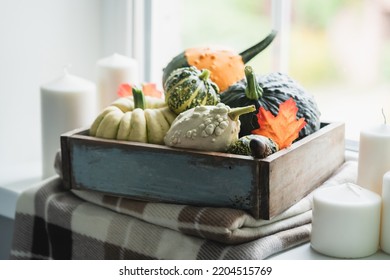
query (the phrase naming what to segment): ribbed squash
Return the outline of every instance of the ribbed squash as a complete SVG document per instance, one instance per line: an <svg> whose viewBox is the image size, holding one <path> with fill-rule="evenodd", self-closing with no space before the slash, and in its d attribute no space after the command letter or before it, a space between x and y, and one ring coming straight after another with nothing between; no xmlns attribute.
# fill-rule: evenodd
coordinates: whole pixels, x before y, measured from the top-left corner
<svg viewBox="0 0 390 280"><path fill-rule="evenodd" d="M244 65L254 57L270 45L277 33L273 30L269 35L260 42L248 49L240 53L237 53L233 50L221 48L199 47L189 48L172 59L164 69L163 72L163 85L173 71L179 68L194 66L199 69L208 69L211 73L210 77L212 81L216 83L220 90L223 91L236 82L244 78Z"/></svg>
<svg viewBox="0 0 390 280"><path fill-rule="evenodd" d="M125 97L116 100L99 114L91 126L89 131L89 135L102 138L157 144L164 144L164 137L177 115L168 108L164 100L143 95L142 91L133 87L133 96Z"/></svg>
<svg viewBox="0 0 390 280"><path fill-rule="evenodd" d="M221 102L231 107L240 107L254 104L257 110L251 114L242 115L240 118L241 124L240 137L251 134L252 131L259 128L258 120L256 115L260 107L271 112L275 117L278 113L280 104L291 98L293 98L298 108L297 118L305 118L306 124L304 128L300 131L298 140L316 131L320 128L320 112L314 97L310 94L300 85L294 80L286 74L276 72L261 76L257 76L250 66L245 66L245 79L236 83L220 94Z"/></svg>
<svg viewBox="0 0 390 280"><path fill-rule="evenodd" d="M219 90L216 84L209 79L210 72L206 69L201 71L193 67L186 67L177 69L171 73L170 77L166 81L164 85L165 100L169 108L177 114L200 105L216 105L219 101Z"/></svg>

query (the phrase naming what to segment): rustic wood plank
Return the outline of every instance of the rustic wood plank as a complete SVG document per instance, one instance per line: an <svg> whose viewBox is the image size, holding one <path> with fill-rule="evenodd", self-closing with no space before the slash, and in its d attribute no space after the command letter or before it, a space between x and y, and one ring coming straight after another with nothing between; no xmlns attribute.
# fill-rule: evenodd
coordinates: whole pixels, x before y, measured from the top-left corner
<svg viewBox="0 0 390 280"><path fill-rule="evenodd" d="M218 157L212 155L188 151L184 152L176 149L165 149L158 145L133 144L125 143L119 147L117 141L109 141L105 140L93 141L84 137L75 137L70 144L70 151L72 175L72 188L89 189L142 199L201 205L207 205L236 208L249 210L253 208L253 197L254 187L253 180L256 180L257 166L253 160L228 156Z"/></svg>
<svg viewBox="0 0 390 280"><path fill-rule="evenodd" d="M254 215L255 218L269 219L270 215L269 214L269 207L270 195L269 191L270 163L266 160L262 159L259 163L259 183L257 189L258 187L259 195L259 201L258 205L256 209L253 209L257 212Z"/></svg>
<svg viewBox="0 0 390 280"><path fill-rule="evenodd" d="M87 135L88 131L88 129L84 128L78 128L65 133L61 134L60 139L61 154L62 174L64 186L67 190L72 188L71 179L72 175L71 160L69 148L72 136L77 135Z"/></svg>
<svg viewBox="0 0 390 280"><path fill-rule="evenodd" d="M267 208L269 209L269 217L263 217L269 219L280 213L297 202L321 184L344 162L344 152L345 146L344 141L344 124L338 123L327 125L316 134L307 137L297 142L290 147L267 159L269 163L269 187L269 204Z"/></svg>

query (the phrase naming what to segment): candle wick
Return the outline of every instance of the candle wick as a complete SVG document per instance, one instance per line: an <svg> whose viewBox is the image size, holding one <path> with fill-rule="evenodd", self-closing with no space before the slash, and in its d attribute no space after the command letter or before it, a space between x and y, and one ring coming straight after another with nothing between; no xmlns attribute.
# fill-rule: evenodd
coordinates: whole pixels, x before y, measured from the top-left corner
<svg viewBox="0 0 390 280"><path fill-rule="evenodd" d="M360 194L354 187L349 184L347 184L348 188L356 195L359 197L360 197Z"/></svg>
<svg viewBox="0 0 390 280"><path fill-rule="evenodd" d="M73 66L69 63L63 67L63 71L65 75L68 75L69 73L69 69Z"/></svg>
<svg viewBox="0 0 390 280"><path fill-rule="evenodd" d="M387 124L386 115L385 115L383 107L382 108L382 113L384 120L384 124Z"/></svg>

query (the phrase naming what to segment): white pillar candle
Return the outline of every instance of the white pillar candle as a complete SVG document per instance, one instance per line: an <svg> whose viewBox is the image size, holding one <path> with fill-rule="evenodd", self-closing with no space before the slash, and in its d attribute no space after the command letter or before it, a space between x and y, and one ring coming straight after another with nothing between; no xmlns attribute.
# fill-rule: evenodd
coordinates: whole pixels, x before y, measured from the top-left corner
<svg viewBox="0 0 390 280"><path fill-rule="evenodd" d="M137 61L133 59L122 55L116 54L111 55L111 56L101 59L97 63L97 86L99 102L100 111L110 104L115 100L119 98L117 94L118 89L121 83L139 83L138 72L138 66Z"/></svg>
<svg viewBox="0 0 390 280"><path fill-rule="evenodd" d="M381 231L381 237L380 246L383 251L389 254L390 254L390 171L386 172L383 178L382 195L382 210Z"/></svg>
<svg viewBox="0 0 390 280"><path fill-rule="evenodd" d="M381 196L382 181L384 173L390 170L390 125L383 124L378 126L361 131L360 136L358 168L358 173L357 184L363 187L375 192Z"/></svg>
<svg viewBox="0 0 390 280"><path fill-rule="evenodd" d="M351 183L319 189L313 194L313 212L312 223L311 244L312 248L319 252L329 256L341 258L359 258L371 255L377 251L379 246L380 225L381 198L378 194Z"/></svg>
<svg viewBox="0 0 390 280"><path fill-rule="evenodd" d="M60 135L74 129L89 126L97 115L96 90L95 84L85 79L68 74L65 69L64 75L53 81L41 86L40 90L41 96L41 114L42 136L42 177L46 178L55 174L54 165L55 154L60 148Z"/></svg>

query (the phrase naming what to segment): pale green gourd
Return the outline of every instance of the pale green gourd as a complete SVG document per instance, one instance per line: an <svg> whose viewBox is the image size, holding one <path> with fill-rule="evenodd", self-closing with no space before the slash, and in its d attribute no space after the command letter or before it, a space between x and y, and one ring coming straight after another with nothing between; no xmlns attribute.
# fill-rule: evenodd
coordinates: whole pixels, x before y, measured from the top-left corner
<svg viewBox="0 0 390 280"><path fill-rule="evenodd" d="M143 95L142 91L133 86L133 96L121 98L115 101L101 112L97 117L91 126L89 131L89 135L101 138L139 142L157 144L164 144L164 137L177 115L168 108L164 100Z"/></svg>
<svg viewBox="0 0 390 280"><path fill-rule="evenodd" d="M167 146L194 149L208 151L225 152L231 144L238 140L238 136L240 128L239 116L248 113L255 111L255 106L250 106L232 109L224 104L220 103L214 106L198 106L183 112L179 115L172 124L165 137L164 141Z"/></svg>
<svg viewBox="0 0 390 280"><path fill-rule="evenodd" d="M164 84L165 98L168 107L177 114L200 105L216 105L220 99L218 94L219 92L218 86L209 79L210 71L206 69L200 70L194 67L185 67L174 70Z"/></svg>

